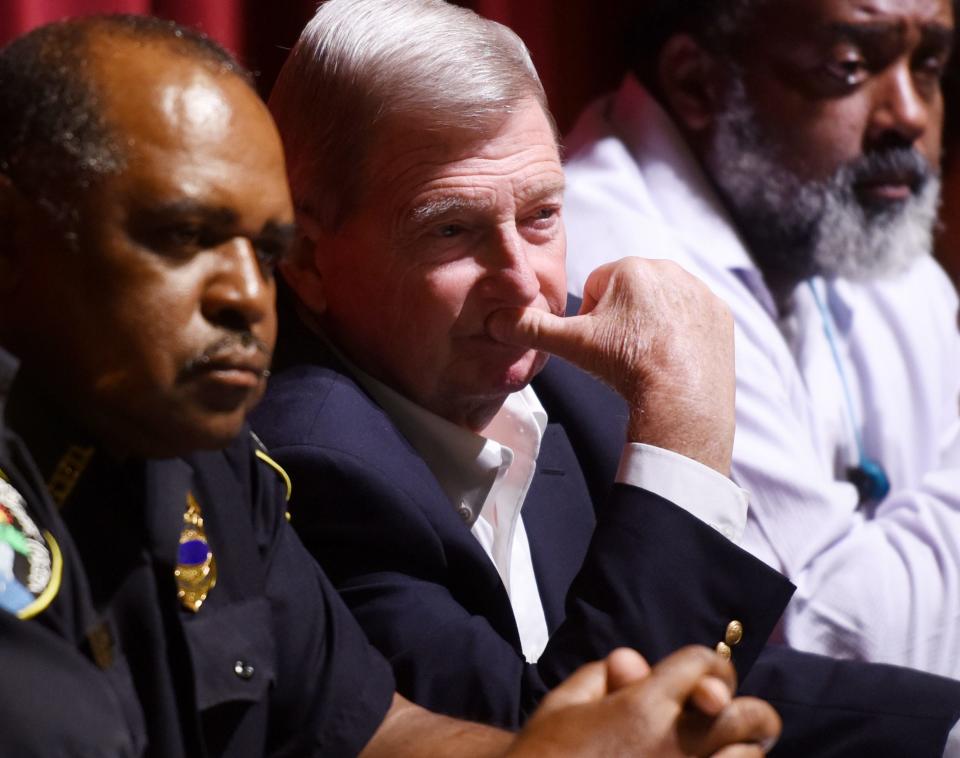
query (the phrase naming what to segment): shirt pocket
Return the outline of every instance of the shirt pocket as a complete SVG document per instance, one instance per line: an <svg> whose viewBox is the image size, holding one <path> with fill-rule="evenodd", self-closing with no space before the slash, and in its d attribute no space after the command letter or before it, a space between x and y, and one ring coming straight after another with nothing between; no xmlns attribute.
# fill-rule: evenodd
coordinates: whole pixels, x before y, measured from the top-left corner
<svg viewBox="0 0 960 758"><path fill-rule="evenodd" d="M197 706L201 712L226 703L259 702L266 699L267 692L276 677L275 661L276 655L269 602L261 597L221 606L205 606L184 621L184 630L192 661L195 679Z"/></svg>

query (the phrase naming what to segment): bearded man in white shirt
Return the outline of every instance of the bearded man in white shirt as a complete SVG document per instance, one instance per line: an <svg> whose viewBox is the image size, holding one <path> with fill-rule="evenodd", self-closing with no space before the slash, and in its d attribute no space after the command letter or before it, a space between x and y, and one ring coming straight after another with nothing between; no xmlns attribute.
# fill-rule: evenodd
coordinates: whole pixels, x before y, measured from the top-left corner
<svg viewBox="0 0 960 758"><path fill-rule="evenodd" d="M956 331L957 295L929 253L937 203L942 111L940 78L951 48L954 18L949 0L667 0L650 4L634 72L617 93L590 108L569 138L567 220L572 284L582 286L587 270L627 254L672 259L703 279L731 307L736 323L737 421L732 478L752 494L743 546L791 578L798 586L781 629L788 643L801 649L852 658L904 664L952 676L960 675L960 454L957 405L960 394L960 345Z"/></svg>

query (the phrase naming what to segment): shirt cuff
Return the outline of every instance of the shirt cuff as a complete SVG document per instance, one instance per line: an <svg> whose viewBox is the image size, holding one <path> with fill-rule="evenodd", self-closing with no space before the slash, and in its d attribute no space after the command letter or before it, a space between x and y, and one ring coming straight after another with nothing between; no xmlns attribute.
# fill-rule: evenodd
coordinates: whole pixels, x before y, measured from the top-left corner
<svg viewBox="0 0 960 758"><path fill-rule="evenodd" d="M960 758L960 723L956 723L950 731L947 738L943 754L944 758Z"/></svg>
<svg viewBox="0 0 960 758"><path fill-rule="evenodd" d="M692 459L669 450L641 443L628 443L623 450L616 478L617 483L640 487L671 501L699 519L713 527L736 544L741 538L745 528L749 499L748 493L718 472Z"/></svg>

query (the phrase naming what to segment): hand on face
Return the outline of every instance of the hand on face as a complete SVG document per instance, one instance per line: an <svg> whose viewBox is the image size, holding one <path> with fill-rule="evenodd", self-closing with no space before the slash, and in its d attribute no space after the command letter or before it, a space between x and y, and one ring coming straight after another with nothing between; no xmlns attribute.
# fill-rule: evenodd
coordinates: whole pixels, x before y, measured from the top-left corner
<svg viewBox="0 0 960 758"><path fill-rule="evenodd" d="M596 269L586 283L583 303L579 316L563 318L534 309L500 310L487 319L488 334L501 341L551 352L600 377L624 397L631 409L629 440L656 445L689 456L725 474L729 472L733 441L735 392L733 322L727 307L701 282L671 262L628 258Z"/></svg>
<svg viewBox="0 0 960 758"><path fill-rule="evenodd" d="M672 655L651 669L637 653L623 649L613 652L606 660L584 666L546 697L508 754L511 758L548 754L555 756L628 755L665 757L694 755L761 756L780 733L780 718L768 704L752 698L731 698L735 684L732 666L707 648L689 647Z"/></svg>

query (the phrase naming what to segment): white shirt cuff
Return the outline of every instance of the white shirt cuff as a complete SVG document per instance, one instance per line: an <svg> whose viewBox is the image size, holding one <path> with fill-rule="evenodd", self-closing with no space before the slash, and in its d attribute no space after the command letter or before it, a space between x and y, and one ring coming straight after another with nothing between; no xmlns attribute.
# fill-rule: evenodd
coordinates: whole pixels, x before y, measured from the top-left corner
<svg viewBox="0 0 960 758"><path fill-rule="evenodd" d="M946 758L960 758L960 723L954 725L947 738L943 755Z"/></svg>
<svg viewBox="0 0 960 758"><path fill-rule="evenodd" d="M748 493L718 472L692 459L672 451L642 443L628 443L623 450L616 478L617 483L640 487L671 501L688 512L716 529L733 542L739 542L745 528L749 499Z"/></svg>

